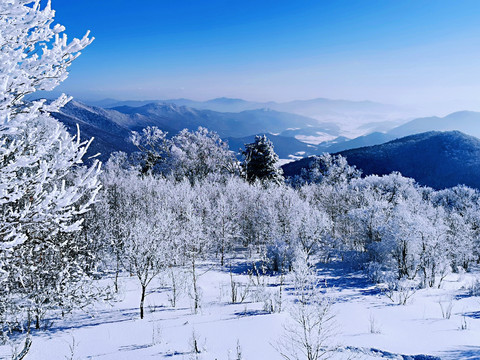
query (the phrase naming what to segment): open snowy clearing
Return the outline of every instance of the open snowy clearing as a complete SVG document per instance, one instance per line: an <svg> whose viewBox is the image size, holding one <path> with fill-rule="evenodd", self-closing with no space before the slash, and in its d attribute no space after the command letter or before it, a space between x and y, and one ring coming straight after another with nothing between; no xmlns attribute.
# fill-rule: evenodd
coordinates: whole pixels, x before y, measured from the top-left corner
<svg viewBox="0 0 480 360"><path fill-rule="evenodd" d="M171 291L158 282L153 285L147 298L145 319L139 320L138 302L140 291L135 277L122 276L121 296L109 305L100 304L87 313L79 312L64 319L55 319L50 329L33 334L33 344L26 359L237 359L237 344L241 349L242 359L283 359L274 347L284 333L283 325L289 320L288 300L283 301L282 313L270 313L264 310L264 301L254 301L259 291L253 284L248 289L249 297L242 304L231 304L231 280L229 272L203 265L204 274L199 279L202 291L201 309L198 315L193 314L188 293L184 293L175 309L168 300ZM339 347L334 359L429 359L420 357L410 358L402 355L431 355L443 359L480 359L480 297L469 296L467 288L474 280L473 274L452 274L445 280L441 289L426 289L415 292L405 306L395 304L359 272L346 271L335 263L326 265L318 273L327 284L327 293L333 300L332 312L335 316L335 342ZM267 277L267 292L278 293L278 277ZM236 282L249 283L248 275L239 274L240 270L232 276ZM8 345L0 348L2 358L9 359L13 351ZM197 341L199 354L194 353L193 336ZM441 313L451 309L450 319ZM284 290L289 299L288 279Z"/></svg>

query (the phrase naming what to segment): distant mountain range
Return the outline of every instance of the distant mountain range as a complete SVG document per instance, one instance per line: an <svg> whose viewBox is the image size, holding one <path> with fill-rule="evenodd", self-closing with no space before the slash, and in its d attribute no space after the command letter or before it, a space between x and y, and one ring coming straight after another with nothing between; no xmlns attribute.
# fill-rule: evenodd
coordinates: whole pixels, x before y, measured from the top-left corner
<svg viewBox="0 0 480 360"><path fill-rule="evenodd" d="M201 110L185 106L167 103L151 103L140 107L122 106L110 109L128 115L122 125L133 130L138 130L148 126L156 126L162 129L167 129L175 131L179 131L185 128L192 130L202 126L216 132L222 137L242 137L260 133L280 133L290 128L298 128L321 127L318 121L304 116L267 109L247 110L236 113L228 113L209 110ZM331 124L327 124L324 129L332 136L338 135L338 129L332 128Z"/></svg>
<svg viewBox="0 0 480 360"><path fill-rule="evenodd" d="M332 153L365 146L369 146L381 144L392 140L410 135L431 131L460 131L466 134L480 138L480 112L464 111L460 111L448 115L444 117L428 117L415 119L383 132L374 132L351 139L346 138L341 136L332 140L319 143L317 146L320 152L327 152Z"/></svg>
<svg viewBox="0 0 480 360"><path fill-rule="evenodd" d="M299 115L317 120L317 122L334 124L339 130L339 135L354 137L376 131L387 131L413 115L411 111L396 106L367 101L359 101L337 100L321 98L283 102L276 102L272 101L260 102L222 97L205 101L197 101L183 98L175 99L139 101L134 100L126 101L120 101L112 99L107 99L86 103L90 105L106 108L140 107L152 104L172 104L200 110L207 110L225 113L238 113L253 110L267 109L279 112ZM327 136L321 131L317 134L311 130L304 133L305 128L300 128L297 139L316 144L333 138Z"/></svg>
<svg viewBox="0 0 480 360"><path fill-rule="evenodd" d="M444 117L428 117L415 119L388 131L387 133L397 137L401 137L413 134L429 131L452 131L456 130L480 138L480 112L466 111L461 111L452 113Z"/></svg>
<svg viewBox="0 0 480 360"><path fill-rule="evenodd" d="M196 130L200 125L216 132L229 141L230 148L236 153L247 142L252 142L255 134L268 134L280 156L286 159L290 158L294 159L315 154L319 152L318 147L301 142L293 137L282 136L270 134L274 132L279 133L293 127L310 127L313 121L318 125L317 121L297 115L267 110L251 110L238 113L221 113L208 110L200 110L172 104L150 104L139 107L131 107L125 106L112 109L105 109L93 106L89 106L76 101L71 101L58 113L52 115L64 123L70 132L76 133L76 123L80 126L82 139L95 138L87 155L91 156L100 152L102 161L107 160L110 154L115 151L123 151L129 153L136 150L129 138L132 130L138 131L147 126L156 126L173 136L184 128ZM333 132L329 135L335 137L336 129L330 130L330 125L322 130Z"/></svg>
<svg viewBox="0 0 480 360"><path fill-rule="evenodd" d="M245 110L235 113L192 108L188 106L169 103L135 104L140 106L122 106L106 109L72 101L54 116L66 125L72 133L76 133L76 123L80 126L82 138L96 137L87 155L101 154L100 159L105 161L113 151L124 151L128 153L137 150L129 140L132 130L140 130L147 126L156 126L172 135L185 128L192 130L202 126L214 131L229 142L230 149L236 153L246 144L253 141L255 134L265 134L271 139L280 158L293 160L325 152L347 155L349 162L364 170L366 174L376 173L381 174L397 171L414 178L422 184L438 188L464 183L471 186L480 187L479 153L477 148L478 140L458 132L439 133L435 132L410 136L419 132L435 130L441 131L458 130L480 137L480 113L464 111L451 114L443 118L433 117L415 119L384 132L374 132L351 139L341 135L339 125L331 122L321 123L314 119L300 115L267 109ZM297 173L309 162L308 158L283 166L287 175ZM215 104L246 104L244 100L223 98L210 101ZM326 139L316 145L307 143L309 137Z"/></svg>
<svg viewBox="0 0 480 360"><path fill-rule="evenodd" d="M388 174L394 171L399 171L405 176L414 178L418 183L438 189L450 187L461 184L480 189L480 139L462 133L458 131L440 132L434 131L408 136L379 145L343 151L339 153L347 158L348 163L362 170L365 175L375 174L380 175ZM283 170L288 177L299 174L302 168L307 168L312 159L304 158L304 159L284 165Z"/></svg>
<svg viewBox="0 0 480 360"><path fill-rule="evenodd" d="M204 101L198 101L182 98L177 99L155 100L141 100L143 101L131 100L123 101L112 99L105 99L98 101L83 101L87 104L99 107L110 108L122 106L139 107L152 103L169 104L191 107L196 109L209 110L221 112L239 112L264 108L284 112L294 113L316 118L326 114L353 113L387 113L398 112L403 110L396 106L367 101L336 100L324 98L320 98L305 100L299 100L284 102L273 102L275 101L261 102L250 101L239 99L222 97Z"/></svg>
<svg viewBox="0 0 480 360"><path fill-rule="evenodd" d="M87 152L87 156L92 156L96 154L100 154L99 158L103 161L106 161L112 152L119 151L130 153L136 150L136 147L128 140L132 131L121 125L127 119L124 114L111 110L106 110L101 108L88 106L75 101L70 101L67 105L63 107L59 113L53 113L52 115L65 125L68 131L73 134L77 134L77 123L79 127L82 140L83 139L95 138Z"/></svg>

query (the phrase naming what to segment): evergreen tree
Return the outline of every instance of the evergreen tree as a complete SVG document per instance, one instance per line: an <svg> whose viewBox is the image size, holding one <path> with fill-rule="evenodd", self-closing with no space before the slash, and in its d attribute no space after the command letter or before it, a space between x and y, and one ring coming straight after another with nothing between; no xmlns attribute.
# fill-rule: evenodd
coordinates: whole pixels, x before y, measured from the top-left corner
<svg viewBox="0 0 480 360"><path fill-rule="evenodd" d="M243 173L246 179L251 183L255 182L258 178L261 182L271 181L280 185L283 181L283 170L277 166L278 160L279 160L278 156L274 151L273 143L264 135L262 136L256 136L254 142L249 144L245 144L245 148L242 152L244 159L242 166Z"/></svg>

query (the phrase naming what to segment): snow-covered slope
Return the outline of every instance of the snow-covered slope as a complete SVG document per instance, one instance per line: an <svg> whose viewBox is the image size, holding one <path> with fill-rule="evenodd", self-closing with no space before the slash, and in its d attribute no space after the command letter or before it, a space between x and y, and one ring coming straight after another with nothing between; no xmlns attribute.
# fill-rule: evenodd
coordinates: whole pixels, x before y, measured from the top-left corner
<svg viewBox="0 0 480 360"><path fill-rule="evenodd" d="M128 116L113 110L108 110L96 107L91 107L75 101L71 101L58 113L54 113L53 116L63 123L72 134L76 134L77 130L77 123L79 127L82 139L89 139L93 137L94 139L88 151L87 156L91 156L100 153L100 157L103 161L107 160L110 154L115 151L123 151L129 153L136 149L129 140L130 130L122 125Z"/></svg>

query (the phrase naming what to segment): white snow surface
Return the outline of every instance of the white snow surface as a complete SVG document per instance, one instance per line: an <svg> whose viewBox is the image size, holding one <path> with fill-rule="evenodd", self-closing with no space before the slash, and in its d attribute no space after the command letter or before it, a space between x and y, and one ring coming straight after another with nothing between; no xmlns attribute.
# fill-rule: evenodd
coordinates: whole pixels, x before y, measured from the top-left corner
<svg viewBox="0 0 480 360"><path fill-rule="evenodd" d="M328 133L317 132L317 136L297 135L294 138L302 142L309 144L317 145L323 142L330 141L338 137L336 135L326 134Z"/></svg>
<svg viewBox="0 0 480 360"><path fill-rule="evenodd" d="M172 308L168 300L169 289L160 280L153 284L147 297L145 319L139 319L138 305L140 293L136 278L124 274L121 279L121 290L118 299L109 305L101 303L86 312L77 312L63 319L53 319L50 329L32 334L33 345L26 359L51 360L71 358L71 345L75 341L74 359L226 359L236 359L237 340L242 350L242 359L259 360L267 359L276 360L283 359L273 346L283 333L283 325L289 317L288 310L271 314L264 311L262 302L254 302L251 297L241 304L230 304L230 276L228 270L205 263L198 273L207 272L198 279L202 290L201 312L194 316L188 295L184 295L176 308ZM322 265L319 275L326 284L326 292L334 303L332 310L335 315L336 341L341 349L334 355L333 359L410 359L401 355L434 355L443 360L480 359L480 297L468 295L467 287L474 281L476 272L465 274L451 274L445 280L441 289L425 289L417 291L406 306L396 305L359 272L345 269L337 263ZM445 306L451 301L453 305L451 319L443 319L439 301ZM194 331L202 353L193 355L191 340ZM12 347L5 345L0 348L0 358L10 359ZM277 276L268 277L270 291L276 291ZM235 280L248 283L248 276L238 271L234 276ZM468 328L461 331L461 325L466 323ZM370 330L373 321L376 332Z"/></svg>

